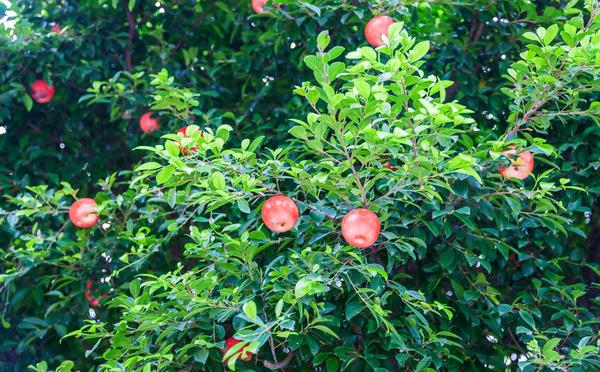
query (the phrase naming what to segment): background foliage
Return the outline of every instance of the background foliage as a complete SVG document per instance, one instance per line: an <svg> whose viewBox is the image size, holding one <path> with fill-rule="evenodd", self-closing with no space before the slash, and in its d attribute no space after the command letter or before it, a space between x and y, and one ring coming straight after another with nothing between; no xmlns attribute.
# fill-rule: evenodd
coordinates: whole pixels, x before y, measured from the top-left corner
<svg viewBox="0 0 600 372"><path fill-rule="evenodd" d="M597 103L600 62L597 1L418 1L412 2L282 1L267 5L268 13L255 15L247 3L190 1L33 1L15 1L0 8L15 27L0 25L0 123L7 132L0 136L0 179L1 295L0 368L12 370L55 368L93 368L190 370L223 368L222 340L235 334L257 352L252 362L237 362L237 368L392 370L509 368L590 370L598 367L598 178L600 134ZM382 219L382 235L374 248L362 251L346 246L338 235L340 218L352 207L369 206ZM292 233L272 236L257 217L264 197L282 191L295 199L303 215ZM366 47L362 30L372 15L385 13L404 23L393 49L376 52ZM512 144L532 151L536 157L535 176L524 181L502 180L496 171L505 160L500 153ZM91 230L75 230L64 213L75 197L94 197L101 206L99 225ZM28 86L39 77L53 83L58 92L52 102L41 106L30 101ZM140 131L137 118L150 109L159 113L162 129L149 137ZM101 292L111 294L92 310L84 296L85 282L94 278ZM181 126L194 124L203 132L186 139L173 135ZM197 153L183 157L173 141L200 146ZM50 33L51 22L58 22L65 32ZM395 172L382 167L389 161L398 168Z"/></svg>

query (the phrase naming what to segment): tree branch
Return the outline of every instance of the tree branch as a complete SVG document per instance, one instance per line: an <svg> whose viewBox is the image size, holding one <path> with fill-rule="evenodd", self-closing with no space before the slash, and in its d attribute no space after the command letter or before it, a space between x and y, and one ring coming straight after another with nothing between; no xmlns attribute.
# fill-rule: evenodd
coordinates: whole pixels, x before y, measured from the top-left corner
<svg viewBox="0 0 600 372"><path fill-rule="evenodd" d="M133 39L135 38L137 25L128 5L128 2L124 2L125 7L125 11L127 18L129 27L127 45L125 51L125 63L127 71L132 71L132 50Z"/></svg>
<svg viewBox="0 0 600 372"><path fill-rule="evenodd" d="M290 362L296 353L296 351L291 351L293 352L288 353L286 357L280 362L279 363L275 363L267 361L264 361L263 364L266 368L273 369L282 369L286 367Z"/></svg>

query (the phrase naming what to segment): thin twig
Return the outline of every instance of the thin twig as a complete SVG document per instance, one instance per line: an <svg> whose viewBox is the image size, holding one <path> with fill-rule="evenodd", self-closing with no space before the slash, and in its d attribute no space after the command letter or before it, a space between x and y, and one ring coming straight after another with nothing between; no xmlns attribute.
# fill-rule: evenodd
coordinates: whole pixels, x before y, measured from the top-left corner
<svg viewBox="0 0 600 372"><path fill-rule="evenodd" d="M125 11L127 18L129 27L127 45L125 51L125 62L127 71L132 71L132 49L133 39L135 38L136 30L137 25L128 5L128 2L124 2L125 7Z"/></svg>
<svg viewBox="0 0 600 372"><path fill-rule="evenodd" d="M288 354L281 362L277 363L270 362L268 361L264 361L263 364L266 368L273 369L282 369L286 367L290 362L297 352L293 351L289 353Z"/></svg>

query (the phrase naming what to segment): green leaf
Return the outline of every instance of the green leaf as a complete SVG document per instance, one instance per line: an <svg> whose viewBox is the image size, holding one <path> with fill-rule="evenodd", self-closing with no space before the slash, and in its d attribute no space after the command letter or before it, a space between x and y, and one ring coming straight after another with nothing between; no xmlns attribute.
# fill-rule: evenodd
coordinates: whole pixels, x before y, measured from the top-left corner
<svg viewBox="0 0 600 372"><path fill-rule="evenodd" d="M509 251L511 247L505 243L498 241L496 243L496 247L500 252L505 260L508 260L509 258Z"/></svg>
<svg viewBox="0 0 600 372"><path fill-rule="evenodd" d="M550 45L558 33L559 29L558 25L554 24L547 29L543 39L545 45Z"/></svg>
<svg viewBox="0 0 600 372"><path fill-rule="evenodd" d="M204 364L205 364L207 359L208 359L209 354L209 350L207 349L203 349L194 353L194 360L199 363Z"/></svg>
<svg viewBox="0 0 600 372"><path fill-rule="evenodd" d="M173 165L169 165L165 167L162 170L156 174L156 181L158 184L162 184L168 181L173 175L175 171L175 166Z"/></svg>
<svg viewBox="0 0 600 372"><path fill-rule="evenodd" d="M479 174L473 169L469 167L465 167L454 171L454 172L459 173L465 174L471 176L481 184L483 184L483 182Z"/></svg>
<svg viewBox="0 0 600 372"><path fill-rule="evenodd" d="M249 146L247 151L252 152L254 152L261 144L265 137L266 136L259 136L253 140Z"/></svg>
<svg viewBox="0 0 600 372"><path fill-rule="evenodd" d="M213 190L225 190L226 186L225 179L224 175L220 172L216 172L212 174L210 181L210 185L212 186Z"/></svg>
<svg viewBox="0 0 600 372"><path fill-rule="evenodd" d="M307 139L307 133L305 128L301 126L293 126L289 131L289 133L293 136L297 138L303 139Z"/></svg>
<svg viewBox="0 0 600 372"><path fill-rule="evenodd" d="M345 312L346 320L350 320L364 310L365 308L364 304L361 302L351 302L347 304L345 308Z"/></svg>
<svg viewBox="0 0 600 372"><path fill-rule="evenodd" d="M234 130L231 126L227 125L220 125L217 129L216 134L215 134L217 138L222 138L223 142L227 142L229 138L230 134L230 132Z"/></svg>
<svg viewBox="0 0 600 372"><path fill-rule="evenodd" d="M158 163L154 162L147 162L138 166L135 170L135 171L152 170L162 167L162 165Z"/></svg>
<svg viewBox="0 0 600 372"><path fill-rule="evenodd" d="M388 275L384 268L380 265L378 264L368 264L366 267L370 274L374 277L378 275L379 275L386 280L388 279Z"/></svg>
<svg viewBox="0 0 600 372"><path fill-rule="evenodd" d="M130 11L133 11L134 8L136 3L136 0L129 0L128 7Z"/></svg>
<svg viewBox="0 0 600 372"><path fill-rule="evenodd" d="M302 5L307 8L311 10L313 12L319 17L321 17L321 10L319 7L308 2L302 2Z"/></svg>
<svg viewBox="0 0 600 372"><path fill-rule="evenodd" d="M543 27L538 27L536 30L536 34L539 38L542 42L543 41L546 33L546 29Z"/></svg>
<svg viewBox="0 0 600 372"><path fill-rule="evenodd" d="M325 286L320 283L321 279L321 275L317 276L311 274L301 278L295 285L295 298L301 298L310 295L316 294L321 292L325 290Z"/></svg>
<svg viewBox="0 0 600 372"><path fill-rule="evenodd" d="M176 188L171 188L168 193L167 196L167 201L170 207L173 209L176 203L176 197L177 195Z"/></svg>
<svg viewBox="0 0 600 372"><path fill-rule="evenodd" d="M178 156L180 152L180 148L178 144L177 143L173 141L167 140L165 144L167 151L170 155L176 157Z"/></svg>
<svg viewBox="0 0 600 372"><path fill-rule="evenodd" d="M313 328L319 330L332 336L337 339L339 339L339 337L337 334L327 327L322 325L315 325L310 328Z"/></svg>
<svg viewBox="0 0 600 372"><path fill-rule="evenodd" d="M257 309L256 305L253 301L249 301L243 305L243 310L247 317L251 319L252 319L256 318L257 314Z"/></svg>
<svg viewBox="0 0 600 372"><path fill-rule="evenodd" d="M450 248L447 248L440 256L440 263L443 268L446 269L453 263L455 257L454 250Z"/></svg>
<svg viewBox="0 0 600 372"><path fill-rule="evenodd" d="M415 46L410 53L409 58L409 62L414 62L419 60L424 56L426 55L430 48L430 44L429 41L424 41L420 42L416 45Z"/></svg>
<svg viewBox="0 0 600 372"><path fill-rule="evenodd" d="M530 313L524 310L520 310L519 313L520 317L526 322L524 323L528 324L532 329L536 329L535 322L533 318Z"/></svg>
<svg viewBox="0 0 600 372"><path fill-rule="evenodd" d="M238 207L242 213L251 213L251 211L248 202L244 199L238 199L237 202Z"/></svg>
<svg viewBox="0 0 600 372"><path fill-rule="evenodd" d="M326 30L320 33L317 37L317 47L321 52L325 50L329 44L330 43L330 39L329 32Z"/></svg>
<svg viewBox="0 0 600 372"><path fill-rule="evenodd" d="M370 86L369 84L363 81L358 80L354 82L356 88L361 96L363 96L367 100L370 96L371 91Z"/></svg>
<svg viewBox="0 0 600 372"><path fill-rule="evenodd" d="M523 35L525 38L534 41L539 42L540 40L538 36L535 33L531 32L525 32Z"/></svg>
<svg viewBox="0 0 600 372"><path fill-rule="evenodd" d="M23 95L23 102L27 111L30 112L33 106L33 101L29 94L25 93Z"/></svg>
<svg viewBox="0 0 600 372"><path fill-rule="evenodd" d="M498 312L501 316L511 311L512 310L512 306L507 304L502 304L498 305Z"/></svg>
<svg viewBox="0 0 600 372"><path fill-rule="evenodd" d="M431 362L432 358L428 356L423 358L422 358L417 365L415 369L416 372L420 371L428 367Z"/></svg>
<svg viewBox="0 0 600 372"><path fill-rule="evenodd" d="M138 279L133 279L129 284L129 288L131 293L134 298L137 298L139 295L140 291L141 281Z"/></svg>
<svg viewBox="0 0 600 372"><path fill-rule="evenodd" d="M546 351L555 349L558 344L560 343L561 339L557 338L553 338L549 340L544 344L543 350L544 354Z"/></svg>
<svg viewBox="0 0 600 372"><path fill-rule="evenodd" d="M284 303L283 299L280 299L277 303L275 309L275 313L277 317L279 317L281 316L284 304Z"/></svg>
<svg viewBox="0 0 600 372"><path fill-rule="evenodd" d="M323 145L321 141L314 139L316 140L311 140L307 141L307 143L308 147L318 152L322 152L323 150Z"/></svg>
<svg viewBox="0 0 600 372"><path fill-rule="evenodd" d="M547 361L552 362L559 360L563 358L560 353L554 350L559 343L560 343L561 339L557 338L552 338L545 343L543 349L542 348L542 353Z"/></svg>

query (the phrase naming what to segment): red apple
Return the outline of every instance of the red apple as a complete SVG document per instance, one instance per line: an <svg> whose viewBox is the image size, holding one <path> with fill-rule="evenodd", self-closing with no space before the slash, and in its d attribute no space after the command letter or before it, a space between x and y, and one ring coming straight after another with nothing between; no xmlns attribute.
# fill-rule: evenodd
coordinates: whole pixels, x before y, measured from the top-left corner
<svg viewBox="0 0 600 372"><path fill-rule="evenodd" d="M93 280L89 280L86 284L85 298L92 307L98 307L99 305L100 300L108 296L108 294L103 294L97 297L93 294L92 293L92 289L94 282ZM93 291L97 293L97 290Z"/></svg>
<svg viewBox="0 0 600 372"><path fill-rule="evenodd" d="M387 162L384 166L384 168L394 171L398 170L396 169L398 168L394 166L389 162Z"/></svg>
<svg viewBox="0 0 600 372"><path fill-rule="evenodd" d="M342 234L345 240L352 246L360 248L365 248L374 244L378 238L380 231L380 223L376 214L368 209L360 208L351 211L345 215L342 221Z"/></svg>
<svg viewBox="0 0 600 372"><path fill-rule="evenodd" d="M51 28L51 31L52 33L61 34L63 33L63 30L61 28L59 23L55 22L55 24L54 22Z"/></svg>
<svg viewBox="0 0 600 372"><path fill-rule="evenodd" d="M532 153L528 151L525 151L518 154L516 159L511 161L511 163L509 167L499 169L499 173L505 178L516 178L522 180L528 177L532 173L534 165L534 158ZM516 152L515 150L508 150L503 153L504 156L511 158L515 156Z"/></svg>
<svg viewBox="0 0 600 372"><path fill-rule="evenodd" d="M197 152L198 148L197 146L194 146L190 148L184 147L178 142L178 144L180 148L181 153L185 155L189 155L191 153ZM181 128L180 128L177 133L182 135L184 137L188 137L187 132L187 127L189 126L185 126ZM202 136L202 134L200 131L200 136Z"/></svg>
<svg viewBox="0 0 600 372"><path fill-rule="evenodd" d="M247 346L245 346L238 350L237 359L244 361L249 361L252 359L252 355L253 355L251 352L246 350ZM233 337L229 337L225 342L226 346L226 348L221 350L225 355L234 345L244 341L237 339ZM230 358L235 356L235 354L231 356L224 360L224 363L227 363Z"/></svg>
<svg viewBox="0 0 600 372"><path fill-rule="evenodd" d="M387 36L388 29L395 21L391 17L384 15L380 15L373 18L368 22L365 28L365 36L367 40L372 46L377 47L385 44L382 38L382 34Z"/></svg>
<svg viewBox="0 0 600 372"><path fill-rule="evenodd" d="M35 102L40 103L47 103L51 101L55 93L55 89L54 86L50 86L43 80L37 80L30 87L32 92L31 96Z"/></svg>
<svg viewBox="0 0 600 372"><path fill-rule="evenodd" d="M160 129L160 125L158 123L158 119L152 118L153 112L149 112L145 113L140 119L139 124L142 131L146 134L150 134L155 131L159 129Z"/></svg>
<svg viewBox="0 0 600 372"><path fill-rule="evenodd" d="M297 221L299 216L299 212L297 207L293 201L289 197L282 195L278 195L268 198L262 207L261 214L263 221L268 228L272 231L280 233L288 231L293 228Z"/></svg>
<svg viewBox="0 0 600 372"><path fill-rule="evenodd" d="M264 9L265 4L269 1L267 0L251 0L251 6L255 13L260 14L265 12Z"/></svg>
<svg viewBox="0 0 600 372"><path fill-rule="evenodd" d="M76 227L83 228L89 228L95 225L99 221L99 216L96 212L96 207L97 205L94 199L88 198L79 199L72 204L69 210L69 217L71 221Z"/></svg>

